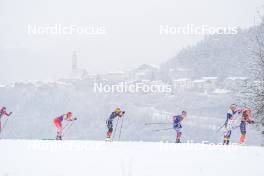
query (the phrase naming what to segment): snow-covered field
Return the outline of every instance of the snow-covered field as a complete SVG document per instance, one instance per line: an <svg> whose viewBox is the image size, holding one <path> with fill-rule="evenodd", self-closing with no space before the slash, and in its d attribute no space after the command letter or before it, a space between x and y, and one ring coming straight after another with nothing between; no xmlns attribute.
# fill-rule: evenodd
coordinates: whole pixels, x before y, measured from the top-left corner
<svg viewBox="0 0 264 176"><path fill-rule="evenodd" d="M70 140L62 141L40 140L0 140L0 176L81 176L161 176L181 175L222 176L234 175L247 176L259 176L263 175L263 171L262 166L264 162L264 148L260 147L246 146L229 146L201 144L194 144L186 143L180 144L152 142L119 142L91 141L84 141Z"/></svg>

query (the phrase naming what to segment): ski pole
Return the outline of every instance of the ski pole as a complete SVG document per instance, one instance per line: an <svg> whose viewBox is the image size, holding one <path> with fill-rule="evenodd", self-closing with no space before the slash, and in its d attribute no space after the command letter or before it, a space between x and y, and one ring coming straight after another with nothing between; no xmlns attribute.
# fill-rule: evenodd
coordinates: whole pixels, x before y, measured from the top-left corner
<svg viewBox="0 0 264 176"><path fill-rule="evenodd" d="M219 126L221 127L217 129L216 132L217 133L225 126L225 122L222 126Z"/></svg>
<svg viewBox="0 0 264 176"><path fill-rule="evenodd" d="M240 125L236 126L235 126L231 129L236 130L234 129L240 128Z"/></svg>
<svg viewBox="0 0 264 176"><path fill-rule="evenodd" d="M121 127L120 128L118 142L120 140L121 136L122 129L123 123L123 119L122 117L121 123Z"/></svg>
<svg viewBox="0 0 264 176"><path fill-rule="evenodd" d="M156 132L168 130L173 129L175 128L163 128L165 129L161 129L151 130L155 132Z"/></svg>
<svg viewBox="0 0 264 176"><path fill-rule="evenodd" d="M70 124L71 123L67 123L62 129L63 130L67 128Z"/></svg>
<svg viewBox="0 0 264 176"><path fill-rule="evenodd" d="M116 125L114 131L113 138L112 139L116 138L115 137L116 131L118 125L119 119L121 117L118 117Z"/></svg>
<svg viewBox="0 0 264 176"><path fill-rule="evenodd" d="M252 124L264 124L263 122L255 122Z"/></svg>
<svg viewBox="0 0 264 176"><path fill-rule="evenodd" d="M2 133L6 126L9 119L8 117L3 124L2 128L0 125L0 135ZM1 126L1 121L0 124Z"/></svg>
<svg viewBox="0 0 264 176"><path fill-rule="evenodd" d="M4 121L3 125L1 129L1 131L5 128L9 119L8 117L6 121L5 119L5 123Z"/></svg>
<svg viewBox="0 0 264 176"><path fill-rule="evenodd" d="M7 120L5 120L4 124L3 124L3 127L1 127L1 121L0 121L0 140L2 135L2 133L5 126L6 126L7 123L9 118L7 118ZM0 120L1 120L1 119Z"/></svg>
<svg viewBox="0 0 264 176"><path fill-rule="evenodd" d="M67 129L65 125L65 131L62 135L62 137L68 132L72 125L73 125L74 121L72 122L68 125L67 124Z"/></svg>

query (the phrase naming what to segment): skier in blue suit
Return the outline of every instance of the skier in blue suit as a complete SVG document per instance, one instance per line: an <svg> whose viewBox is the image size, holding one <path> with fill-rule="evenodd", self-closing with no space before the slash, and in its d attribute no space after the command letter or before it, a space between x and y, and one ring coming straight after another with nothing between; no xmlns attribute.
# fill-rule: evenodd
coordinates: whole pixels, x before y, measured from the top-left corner
<svg viewBox="0 0 264 176"><path fill-rule="evenodd" d="M176 133L176 143L180 143L181 142L180 138L181 140L182 131L181 133L182 127L182 121L187 117L187 113L186 111L182 111L181 115L174 116L173 119L173 128L175 129Z"/></svg>

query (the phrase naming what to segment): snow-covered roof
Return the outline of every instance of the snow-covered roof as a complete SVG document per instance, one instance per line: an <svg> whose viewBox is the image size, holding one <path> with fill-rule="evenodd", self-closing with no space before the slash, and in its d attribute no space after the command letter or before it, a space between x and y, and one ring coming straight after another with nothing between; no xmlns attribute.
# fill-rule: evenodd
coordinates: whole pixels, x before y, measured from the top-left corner
<svg viewBox="0 0 264 176"><path fill-rule="evenodd" d="M245 80L249 78L245 77L228 77L225 79L230 80Z"/></svg>
<svg viewBox="0 0 264 176"><path fill-rule="evenodd" d="M187 71L188 69L178 67L177 69L176 67L177 71Z"/></svg>
<svg viewBox="0 0 264 176"><path fill-rule="evenodd" d="M207 81L203 79L201 79L192 81L194 83L203 83Z"/></svg>
<svg viewBox="0 0 264 176"><path fill-rule="evenodd" d="M7 86L3 84L0 84L0 88L1 86L2 88Z"/></svg>
<svg viewBox="0 0 264 176"><path fill-rule="evenodd" d="M202 77L202 79L207 80L215 80L219 78L217 77Z"/></svg>
<svg viewBox="0 0 264 176"><path fill-rule="evenodd" d="M213 92L213 93L218 94L225 94L231 92L229 90L223 89L215 89Z"/></svg>
<svg viewBox="0 0 264 176"><path fill-rule="evenodd" d="M153 83L156 84L154 83L158 84L159 83L163 83L163 81L161 80L156 80L151 82Z"/></svg>
<svg viewBox="0 0 264 176"><path fill-rule="evenodd" d="M153 67L154 68L159 69L161 67L159 65L149 64L147 64Z"/></svg>
<svg viewBox="0 0 264 176"><path fill-rule="evenodd" d="M110 74L124 74L126 72L122 71L111 71L113 72L109 72L105 75Z"/></svg>
<svg viewBox="0 0 264 176"><path fill-rule="evenodd" d="M151 82L151 81L147 79L143 79L140 81L145 82Z"/></svg>
<svg viewBox="0 0 264 176"><path fill-rule="evenodd" d="M179 79L173 80L175 82L190 81L192 79L186 78L181 78Z"/></svg>
<svg viewBox="0 0 264 176"><path fill-rule="evenodd" d="M140 73L136 73L136 75L141 76L143 76L147 74L148 73L142 72L138 72Z"/></svg>
<svg viewBox="0 0 264 176"><path fill-rule="evenodd" d="M97 74L92 74L90 73L86 75L93 77L97 76Z"/></svg>
<svg viewBox="0 0 264 176"><path fill-rule="evenodd" d="M138 71L143 70L158 70L159 68L159 66L155 65L148 64L144 64L135 69Z"/></svg>

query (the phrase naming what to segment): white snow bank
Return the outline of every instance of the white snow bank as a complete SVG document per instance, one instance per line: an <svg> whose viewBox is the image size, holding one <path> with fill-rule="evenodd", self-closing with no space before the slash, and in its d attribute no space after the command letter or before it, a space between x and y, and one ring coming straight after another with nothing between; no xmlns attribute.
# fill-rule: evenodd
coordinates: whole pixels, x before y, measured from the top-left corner
<svg viewBox="0 0 264 176"><path fill-rule="evenodd" d="M213 176L233 175L248 176L250 175L259 176L263 175L261 167L264 161L264 148L260 147L234 146L207 145L197 144L178 144L160 143L138 142L112 142L112 143L101 141L56 141L34 140L0 140L0 175L21 176L89 176L161 176L182 175L186 176L190 175Z"/></svg>

